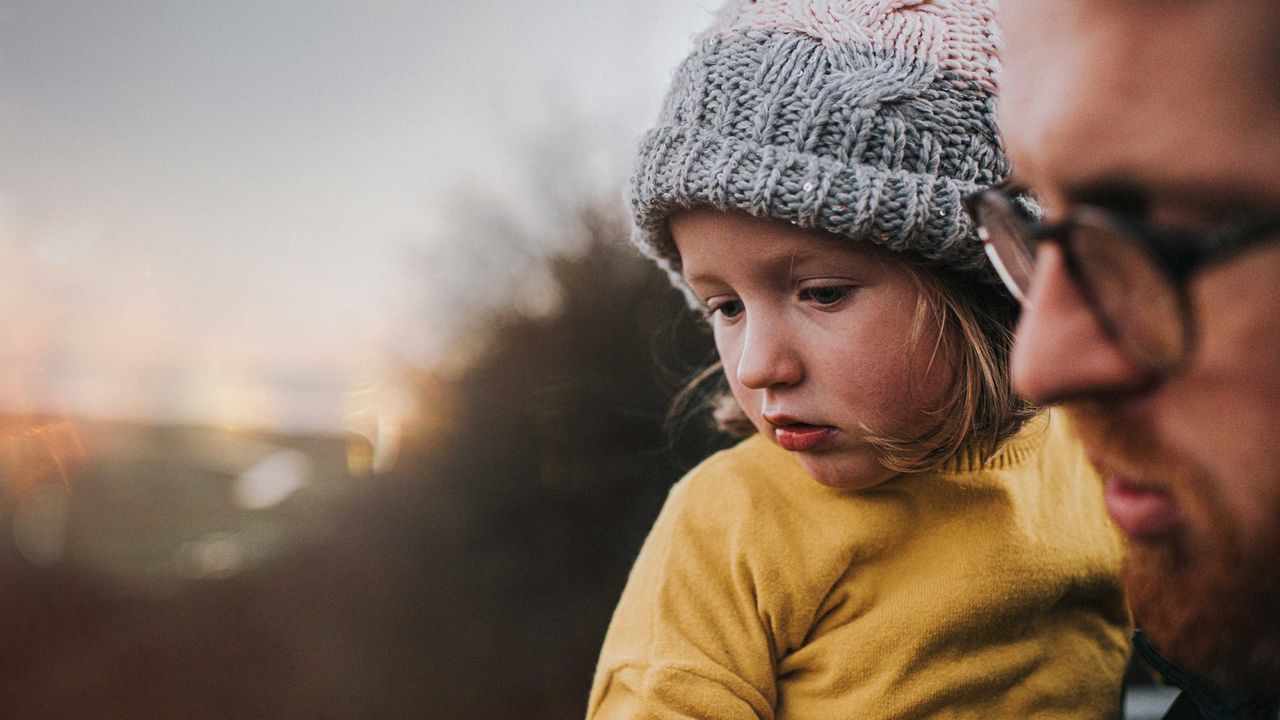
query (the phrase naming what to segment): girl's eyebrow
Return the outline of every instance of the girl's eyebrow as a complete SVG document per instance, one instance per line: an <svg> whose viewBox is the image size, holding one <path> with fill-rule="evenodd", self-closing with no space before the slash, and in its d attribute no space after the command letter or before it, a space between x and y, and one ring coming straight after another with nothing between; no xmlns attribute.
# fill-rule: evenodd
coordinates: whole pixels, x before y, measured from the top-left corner
<svg viewBox="0 0 1280 720"><path fill-rule="evenodd" d="M692 286L700 284L712 284L721 282L720 277L713 273L699 273L691 274L685 273L684 278L685 282Z"/></svg>
<svg viewBox="0 0 1280 720"><path fill-rule="evenodd" d="M828 258L823 252L804 248L791 248L786 250L768 251L758 254L752 260L752 272L760 276L772 276L777 277L779 273L784 272L788 282L794 279L797 269L802 267L807 263L816 261L821 262L830 261L849 262L849 258L834 254ZM683 275L685 280L689 285L702 284L712 284L724 282L718 269L710 268Z"/></svg>

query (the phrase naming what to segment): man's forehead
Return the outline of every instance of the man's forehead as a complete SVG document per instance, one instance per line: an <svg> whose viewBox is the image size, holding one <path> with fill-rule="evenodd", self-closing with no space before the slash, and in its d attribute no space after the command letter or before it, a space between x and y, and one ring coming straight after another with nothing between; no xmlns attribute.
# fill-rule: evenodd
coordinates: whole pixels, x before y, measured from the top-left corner
<svg viewBox="0 0 1280 720"><path fill-rule="evenodd" d="M1228 0L1212 3L1177 0L1135 0L1119 3L1090 0L1004 0L1000 6L1004 38L1004 69L1000 79L999 116L1015 173L1043 192L1069 194L1072 188L1099 185L1215 186L1261 184L1280 201L1280 174L1269 169L1280 165L1280 94L1277 90L1272 40L1280 28L1280 11L1256 0Z"/></svg>

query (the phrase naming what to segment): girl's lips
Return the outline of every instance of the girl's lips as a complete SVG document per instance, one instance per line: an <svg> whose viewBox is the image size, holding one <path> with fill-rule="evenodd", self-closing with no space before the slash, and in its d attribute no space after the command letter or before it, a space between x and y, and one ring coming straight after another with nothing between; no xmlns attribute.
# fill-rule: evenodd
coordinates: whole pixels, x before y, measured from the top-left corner
<svg viewBox="0 0 1280 720"><path fill-rule="evenodd" d="M775 426L775 436L779 445L786 450L794 452L801 452L813 450L831 439L837 432L835 427L811 425L800 423Z"/></svg>
<svg viewBox="0 0 1280 720"><path fill-rule="evenodd" d="M1172 532L1182 525L1182 518L1178 503L1168 492L1160 489L1139 485L1110 473L1105 480L1105 501L1108 512L1119 529L1131 539L1137 541L1152 540Z"/></svg>

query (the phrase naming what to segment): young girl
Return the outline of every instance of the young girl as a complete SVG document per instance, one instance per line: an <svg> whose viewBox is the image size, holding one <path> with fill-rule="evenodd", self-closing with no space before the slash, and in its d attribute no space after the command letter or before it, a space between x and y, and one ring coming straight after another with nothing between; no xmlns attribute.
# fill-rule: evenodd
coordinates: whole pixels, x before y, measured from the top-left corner
<svg viewBox="0 0 1280 720"><path fill-rule="evenodd" d="M986 0L738 0L727 5L680 68L658 124L643 142L631 193L638 243L707 314L737 414L749 421L755 436L703 463L675 486L636 563L606 638L588 705L592 718L1117 718L1130 624L1118 580L1123 550L1105 518L1099 483L1057 413L1033 417L1011 393L1005 366L1015 306L989 275L961 206L963 196L1007 174L992 119L993 15Z"/></svg>

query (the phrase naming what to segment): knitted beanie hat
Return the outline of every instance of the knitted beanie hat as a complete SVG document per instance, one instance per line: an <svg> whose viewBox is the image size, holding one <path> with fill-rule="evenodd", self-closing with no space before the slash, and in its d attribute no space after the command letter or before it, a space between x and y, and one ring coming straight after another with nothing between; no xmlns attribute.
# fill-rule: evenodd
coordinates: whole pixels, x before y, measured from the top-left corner
<svg viewBox="0 0 1280 720"><path fill-rule="evenodd" d="M1002 180L1009 171L994 125L994 74L998 68L993 0L730 0L677 71L656 126L643 137L629 193L634 222L633 241L671 274L675 285L690 293L680 276L680 259L667 227L667 217L683 209L705 207L775 218L916 255L927 262L991 282L981 245L961 204L964 195Z"/></svg>

